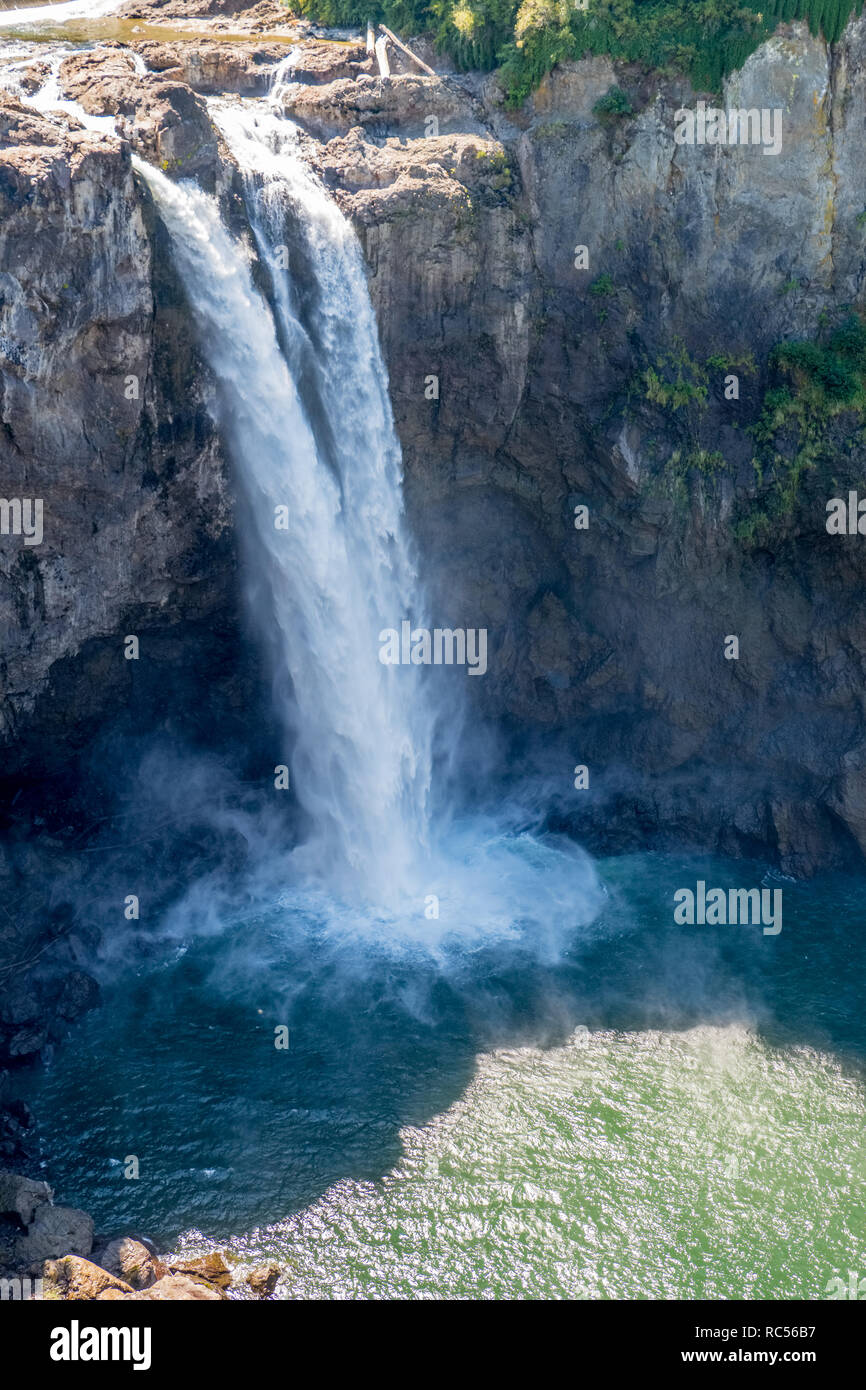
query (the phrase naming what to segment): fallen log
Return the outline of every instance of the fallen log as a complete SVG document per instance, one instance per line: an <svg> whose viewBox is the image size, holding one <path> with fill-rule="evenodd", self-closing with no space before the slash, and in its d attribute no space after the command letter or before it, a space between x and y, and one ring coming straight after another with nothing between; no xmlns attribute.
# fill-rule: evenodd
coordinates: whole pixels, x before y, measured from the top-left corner
<svg viewBox="0 0 866 1390"><path fill-rule="evenodd" d="M380 77L390 77L390 67L387 52L388 38L383 35L376 41L375 48L375 52L378 64Z"/></svg>
<svg viewBox="0 0 866 1390"><path fill-rule="evenodd" d="M435 77L436 73L418 57L384 25L380 23L379 27L380 31L415 63L424 72L428 75Z"/></svg>

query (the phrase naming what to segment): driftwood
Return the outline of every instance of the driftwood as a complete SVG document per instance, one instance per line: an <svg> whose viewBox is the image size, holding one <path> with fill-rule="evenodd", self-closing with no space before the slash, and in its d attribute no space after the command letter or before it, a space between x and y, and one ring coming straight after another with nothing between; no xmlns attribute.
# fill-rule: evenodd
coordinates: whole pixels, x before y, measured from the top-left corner
<svg viewBox="0 0 866 1390"><path fill-rule="evenodd" d="M380 23L379 28L381 32L416 64L427 75L435 77L436 73L418 57L384 25Z"/></svg>
<svg viewBox="0 0 866 1390"><path fill-rule="evenodd" d="M390 67L387 52L387 45L388 41L387 37L383 35L376 41L375 48L376 57L378 64L380 77L390 77Z"/></svg>

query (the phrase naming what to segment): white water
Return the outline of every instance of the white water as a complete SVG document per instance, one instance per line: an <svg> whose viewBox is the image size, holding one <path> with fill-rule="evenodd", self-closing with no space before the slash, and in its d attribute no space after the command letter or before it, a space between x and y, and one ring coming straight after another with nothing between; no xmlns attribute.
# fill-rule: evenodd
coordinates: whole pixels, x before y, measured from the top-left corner
<svg viewBox="0 0 866 1390"><path fill-rule="evenodd" d="M74 20L86 20L102 18L120 8L121 0L64 0L64 3L22 7L6 10L0 10L0 28L20 28L32 24L59 24Z"/></svg>
<svg viewBox="0 0 866 1390"><path fill-rule="evenodd" d="M242 882L209 879L193 885L163 926L168 935L223 930L241 915L277 906L284 919L319 941L350 947L343 961L360 968L359 942L401 951L419 948L440 960L495 939L513 941L539 958L552 961L600 908L606 895L587 857L574 845L527 834L521 808L431 828L429 807L436 710L444 727L441 758L462 719L464 669L452 667L432 703L423 668L384 666L378 660L380 630L423 617L423 601L409 553L402 510L401 459L361 253L351 228L301 158L297 130L265 101L213 100L210 109L242 171L247 209L273 305L258 289L250 251L224 227L217 202L190 182L175 183L135 155L132 162L149 185L170 236L206 359L217 381L217 414L247 506L241 522L252 579L251 605L271 653L286 742L273 761L290 763L295 794L308 817L302 845L288 852L261 826L234 824L250 846L250 870ZM51 74L39 93L20 98L42 112L61 105L96 129L112 132L113 117L89 117L72 101L61 99L56 73L66 48L52 51ZM291 55L274 69L274 96L291 71ZM289 508L289 530L274 527L276 507ZM4 68L6 83L18 88L17 68L30 60ZM292 270L282 268L285 248L292 247ZM237 969L249 972L251 961L232 958Z"/></svg>
<svg viewBox="0 0 866 1390"><path fill-rule="evenodd" d="M79 50L66 44L43 46L33 43L13 42L6 51L17 60L5 63L0 70L0 85L14 94L24 104L43 114L53 111L67 111L78 119L89 129L109 134L116 134L116 118L112 115L92 115L76 102L62 95L59 73L63 61ZM49 65L49 75L38 90L31 93L22 85L21 78L37 58ZM137 75L143 75L148 71L141 55L130 53ZM0 59L6 56L0 48ZM23 52L24 56L16 57Z"/></svg>
<svg viewBox="0 0 866 1390"><path fill-rule="evenodd" d="M213 101L210 109L243 173L248 214L272 290L273 309L256 287L248 254L223 225L217 203L192 184L177 184L136 158L158 205L219 391L219 418L247 500L248 565L254 577L253 607L271 649L287 739L293 784L309 820L308 838L288 863L261 862L256 888L272 901L276 884L291 920L302 919L335 939L371 936L434 948L445 940L511 938L552 959L575 927L596 915L604 894L586 857L576 849L512 833L501 820L463 823L431 838L429 800L436 715L422 668L383 666L379 661L379 631L422 616L423 601L408 547L402 506L401 459L361 253L350 226L300 157L295 128L263 102ZM199 910L214 917L214 895L209 887L186 901L178 918L184 933ZM454 666L442 716L457 718L466 672ZM289 507L289 530L274 528L275 507ZM291 271L280 265L281 248L290 248ZM438 901L435 918L425 911L431 895Z"/></svg>
<svg viewBox="0 0 866 1390"><path fill-rule="evenodd" d="M408 560L401 509L400 457L384 385L385 378L358 251L349 228L299 163L291 165L293 195L303 202L320 298L316 320L319 342L311 343L292 310L285 273L272 266L278 320L287 352L282 354L271 309L253 284L251 268L222 223L216 202L191 185L178 186L139 161L171 235L176 262L199 325L204 350L220 384L220 414L246 495L250 527L248 558L257 582L254 598L258 619L270 641L287 737L298 735L289 761L297 794L310 819L311 834L303 855L306 866L345 888L359 881L381 899L409 890L406 881L426 841L432 726L416 671L382 666L377 633L418 609L414 576ZM264 259L293 232L285 223L284 185L266 184L257 207L256 233ZM305 374L322 421L315 430L294 379ZM288 530L274 525L279 507L288 507Z"/></svg>

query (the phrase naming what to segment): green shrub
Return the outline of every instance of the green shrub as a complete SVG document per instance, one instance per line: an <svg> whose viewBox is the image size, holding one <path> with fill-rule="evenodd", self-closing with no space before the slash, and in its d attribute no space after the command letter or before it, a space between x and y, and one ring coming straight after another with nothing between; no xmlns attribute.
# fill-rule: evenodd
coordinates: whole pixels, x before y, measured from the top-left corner
<svg viewBox="0 0 866 1390"><path fill-rule="evenodd" d="M614 118L633 114L632 105L626 93L617 85L613 85L605 95L596 102L593 108L593 112L599 119Z"/></svg>
<svg viewBox="0 0 866 1390"><path fill-rule="evenodd" d="M610 296L616 291L611 277L608 273L604 273L597 278L589 287L589 292L595 296L600 297Z"/></svg>
<svg viewBox="0 0 866 1390"><path fill-rule="evenodd" d="M864 0L697 0L589 0L588 10L577 10L568 0L292 0L292 9L324 25L363 27L369 17L405 35L434 33L439 47L460 67L486 69L500 65L510 104L519 104L556 63L591 53L685 72L699 90L718 91L724 76L738 66L784 21L806 18L812 31L832 42L839 38L853 10L861 11ZM611 116L629 114L625 109L603 112Z"/></svg>

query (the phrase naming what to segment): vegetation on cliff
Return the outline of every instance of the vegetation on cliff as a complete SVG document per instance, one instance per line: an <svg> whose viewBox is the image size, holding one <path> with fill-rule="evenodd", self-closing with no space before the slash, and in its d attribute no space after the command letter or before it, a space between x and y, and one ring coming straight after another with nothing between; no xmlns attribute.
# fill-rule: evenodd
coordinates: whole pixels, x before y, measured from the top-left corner
<svg viewBox="0 0 866 1390"><path fill-rule="evenodd" d="M742 514L736 529L740 540L760 543L795 515L808 474L814 474L816 484L823 488L852 483L846 461L852 451L863 449L866 421L866 326L858 315L851 313L832 329L822 322L814 339L782 341L769 358L770 383L763 396L761 412L751 431L757 448L753 461L757 480L757 497L753 506ZM836 429L837 420L844 428Z"/></svg>
<svg viewBox="0 0 866 1390"><path fill-rule="evenodd" d="M670 0L531 0L297 0L297 9L318 22L333 25L362 25L370 17L405 33L435 32L438 45L461 67L489 69L500 65L511 101L520 102L556 63L588 54L602 54L659 68L674 68L687 73L698 89L717 90L725 74L740 65L782 22L805 18L813 32L832 42L840 37L853 11L862 9L862 0Z"/></svg>
<svg viewBox="0 0 866 1390"><path fill-rule="evenodd" d="M730 466L715 444L719 419L712 409L712 390L718 393L721 382L738 378L757 387L747 433L752 442L753 486L739 490L733 529L738 541L750 547L762 545L796 527L801 510L819 496L825 498L856 483L862 449L866 444L866 324L859 314L848 312L832 326L824 313L812 337L778 342L761 369L752 356L716 353L702 360L692 356L680 340L632 379L629 390L632 412L647 404L662 411L674 446L652 486L684 506L688 500L690 479L697 474L717 483Z"/></svg>

